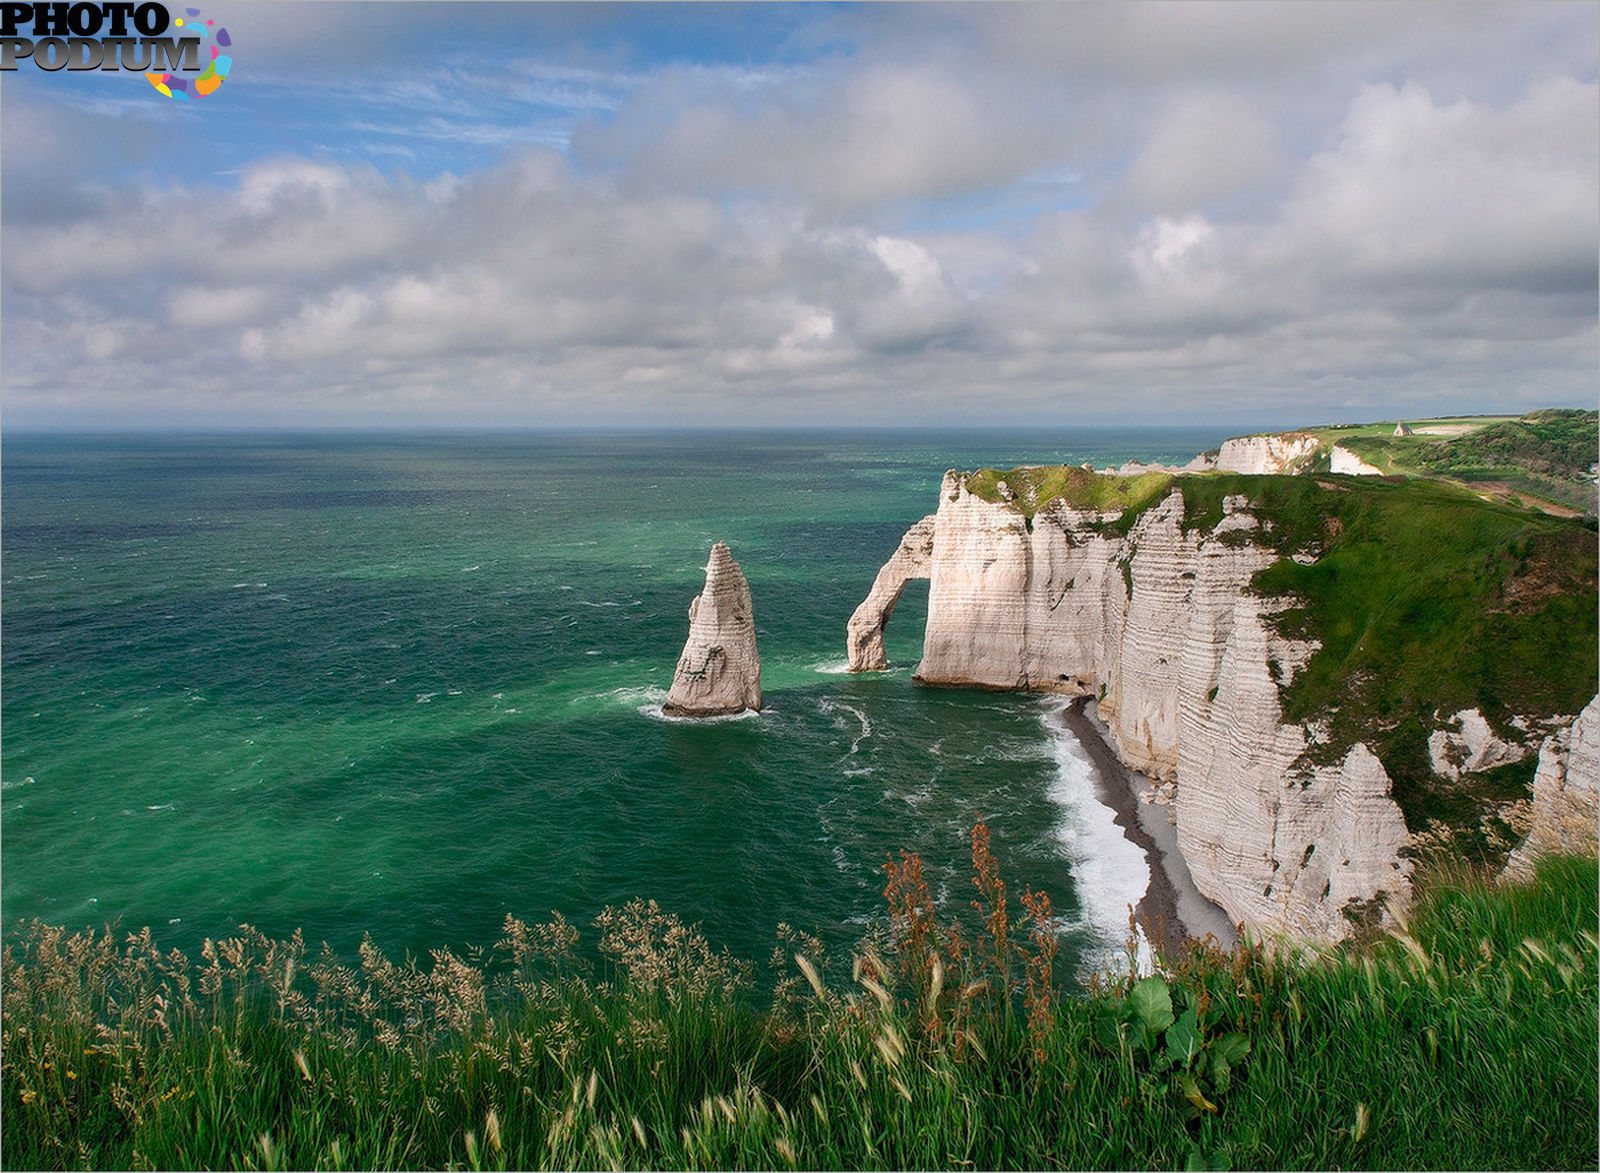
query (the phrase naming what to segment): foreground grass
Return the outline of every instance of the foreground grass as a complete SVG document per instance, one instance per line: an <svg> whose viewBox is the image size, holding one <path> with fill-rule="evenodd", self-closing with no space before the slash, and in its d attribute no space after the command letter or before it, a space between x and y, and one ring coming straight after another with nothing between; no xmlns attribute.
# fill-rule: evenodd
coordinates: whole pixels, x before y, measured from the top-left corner
<svg viewBox="0 0 1600 1173"><path fill-rule="evenodd" d="M1547 860L1530 886L1499 888L1468 881L1437 884L1407 927L1357 950L1295 958L1257 947L1228 956L1200 948L1156 977L1097 980L1085 996L1054 996L1049 904L1030 891L1015 930L1012 903L975 834L982 935L975 945L937 919L913 856L890 868L891 936L835 974L806 937L784 930L773 1002L758 1009L748 969L649 904L608 911L599 921L602 981L575 960L576 933L561 920L533 928L513 922L486 968L441 951L428 967L394 964L368 946L357 968L249 932L209 949L198 966L136 934L123 942L34 925L4 954L3 1160L6 1167L471 1168L1241 1167L1594 1168L1597 1156L1597 870L1593 861Z"/></svg>

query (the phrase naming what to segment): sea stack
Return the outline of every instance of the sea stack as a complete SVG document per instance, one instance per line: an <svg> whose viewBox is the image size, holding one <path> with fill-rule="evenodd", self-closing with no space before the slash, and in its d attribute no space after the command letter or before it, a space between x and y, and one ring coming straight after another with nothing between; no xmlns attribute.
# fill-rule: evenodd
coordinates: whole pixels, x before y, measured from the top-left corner
<svg viewBox="0 0 1600 1173"><path fill-rule="evenodd" d="M703 591L690 604L688 637L662 712L670 716L706 717L733 714L761 708L760 670L749 585L725 543L720 541L711 548Z"/></svg>

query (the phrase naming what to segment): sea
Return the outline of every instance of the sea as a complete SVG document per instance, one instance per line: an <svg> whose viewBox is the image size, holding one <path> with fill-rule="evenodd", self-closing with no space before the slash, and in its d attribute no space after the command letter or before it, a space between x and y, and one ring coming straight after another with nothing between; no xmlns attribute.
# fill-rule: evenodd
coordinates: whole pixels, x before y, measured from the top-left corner
<svg viewBox="0 0 1600 1173"><path fill-rule="evenodd" d="M970 829L983 819L1008 884L1047 892L1057 913L1063 963L1088 973L1118 955L1150 873L1097 797L1088 757L1055 720L1062 699L920 686L913 681L927 611L927 583L909 586L888 628L889 672L847 673L844 625L908 526L936 508L943 471L1035 463L1181 462L1221 441L1226 429L1115 430L506 432L402 434L6 435L0 454L0 911L8 937L29 919L125 932L149 925L161 947L192 950L247 923L277 937L297 929L349 957L366 935L393 956L490 946L509 914L532 923L559 912L583 931L603 907L642 898L702 928L712 945L758 962L770 955L780 923L812 933L843 954L885 921L884 863L915 851L942 906L965 911L971 903ZM660 712L712 542L727 541L751 585L766 706L759 715L711 721L667 719Z"/></svg>

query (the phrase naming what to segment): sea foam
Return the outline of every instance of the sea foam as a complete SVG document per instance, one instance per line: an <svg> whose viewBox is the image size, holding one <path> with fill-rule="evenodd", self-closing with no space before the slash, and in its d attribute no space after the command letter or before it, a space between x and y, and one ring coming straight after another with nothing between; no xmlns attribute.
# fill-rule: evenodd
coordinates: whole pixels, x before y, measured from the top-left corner
<svg viewBox="0 0 1600 1173"><path fill-rule="evenodd" d="M1145 852L1126 837L1111 808L1102 803L1096 793L1094 763L1070 731L1055 725L1049 713L1043 718L1051 729L1057 769L1048 793L1063 811L1055 831L1072 865L1088 927L1103 944L1104 955L1094 959L1102 964L1115 959L1127 935L1129 909L1141 903L1152 877ZM1148 947L1140 934L1140 969L1148 967Z"/></svg>

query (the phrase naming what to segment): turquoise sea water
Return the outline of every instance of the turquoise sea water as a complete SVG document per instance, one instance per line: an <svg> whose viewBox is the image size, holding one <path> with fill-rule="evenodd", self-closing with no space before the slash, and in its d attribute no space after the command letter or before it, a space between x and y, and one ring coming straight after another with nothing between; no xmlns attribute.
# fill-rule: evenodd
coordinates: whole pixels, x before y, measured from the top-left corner
<svg viewBox="0 0 1600 1173"><path fill-rule="evenodd" d="M531 921L557 908L576 923L632 896L652 897L743 957L764 958L783 920L847 947L881 911L882 862L898 849L920 850L946 902L970 899L967 834L975 817L987 818L1007 877L1053 895L1071 957L1092 959L1117 933L1146 878L1089 790L1085 762L1057 737L1040 698L924 688L911 683L926 611L926 584L910 587L889 629L890 673L844 674L844 624L907 525L934 509L943 470L1031 462L1182 460L1219 442L1225 431L1147 430L1056 433L721 433L159 437L5 437L0 501L3 919L153 927L161 943L190 949L247 921L277 936L296 928L349 953L365 932L394 952L489 944L508 911ZM711 542L726 539L751 583L769 712L732 722L669 722L658 715Z"/></svg>

